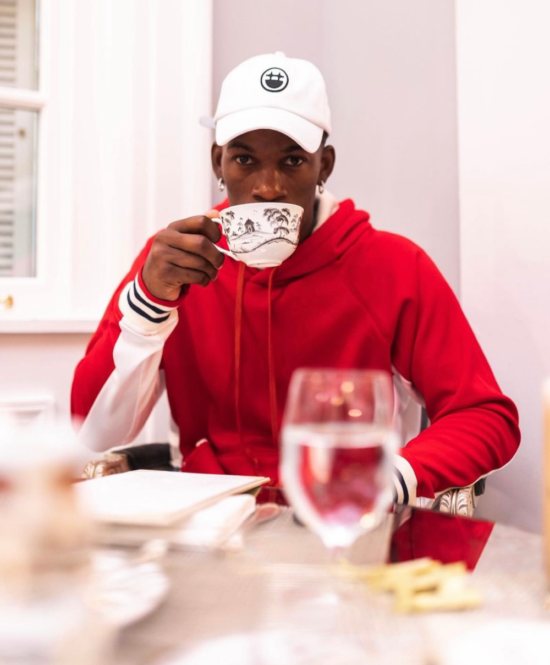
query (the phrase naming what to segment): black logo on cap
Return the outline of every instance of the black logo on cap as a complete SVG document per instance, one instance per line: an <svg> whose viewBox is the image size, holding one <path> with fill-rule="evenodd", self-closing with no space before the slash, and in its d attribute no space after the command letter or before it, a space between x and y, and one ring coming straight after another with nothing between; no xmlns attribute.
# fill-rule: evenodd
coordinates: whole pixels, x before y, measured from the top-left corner
<svg viewBox="0 0 550 665"><path fill-rule="evenodd" d="M261 77L261 85L266 91L273 92L279 92L283 90L287 87L289 80L288 76L285 71L279 68L270 68L263 73Z"/></svg>

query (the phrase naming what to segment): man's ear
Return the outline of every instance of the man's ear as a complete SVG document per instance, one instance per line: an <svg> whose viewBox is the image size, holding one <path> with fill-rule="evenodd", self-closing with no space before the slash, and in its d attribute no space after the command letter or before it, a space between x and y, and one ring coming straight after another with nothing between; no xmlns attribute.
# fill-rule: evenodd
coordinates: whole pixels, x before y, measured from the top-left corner
<svg viewBox="0 0 550 665"><path fill-rule="evenodd" d="M320 176L321 181L326 182L332 173L334 168L336 157L335 151L334 147L329 145L322 148Z"/></svg>
<svg viewBox="0 0 550 665"><path fill-rule="evenodd" d="M221 169L222 154L223 150L221 146L220 146L214 142L211 149L211 159L213 171L217 179L222 178L222 167Z"/></svg>

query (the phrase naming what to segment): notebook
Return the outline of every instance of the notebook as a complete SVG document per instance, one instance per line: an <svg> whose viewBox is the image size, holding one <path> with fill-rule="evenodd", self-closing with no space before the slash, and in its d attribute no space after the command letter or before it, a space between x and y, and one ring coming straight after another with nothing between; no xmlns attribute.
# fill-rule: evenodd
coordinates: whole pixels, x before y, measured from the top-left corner
<svg viewBox="0 0 550 665"><path fill-rule="evenodd" d="M183 473L166 471L138 470L99 478L80 483L75 487L79 501L92 518L100 522L124 524L134 524L154 526L170 526L195 512L233 494L243 493L270 482L269 478L261 477Z"/></svg>

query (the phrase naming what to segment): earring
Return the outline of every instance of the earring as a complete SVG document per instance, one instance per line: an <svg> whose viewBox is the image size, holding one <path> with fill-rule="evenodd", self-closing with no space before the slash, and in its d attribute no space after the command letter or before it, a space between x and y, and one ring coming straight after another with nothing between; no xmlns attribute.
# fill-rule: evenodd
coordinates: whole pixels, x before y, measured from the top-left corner
<svg viewBox="0 0 550 665"><path fill-rule="evenodd" d="M320 184L318 186L318 190L319 194L322 194L324 191L324 181L321 180Z"/></svg>
<svg viewBox="0 0 550 665"><path fill-rule="evenodd" d="M220 177L218 180L218 186L220 191L224 191L226 186L224 181L223 178Z"/></svg>

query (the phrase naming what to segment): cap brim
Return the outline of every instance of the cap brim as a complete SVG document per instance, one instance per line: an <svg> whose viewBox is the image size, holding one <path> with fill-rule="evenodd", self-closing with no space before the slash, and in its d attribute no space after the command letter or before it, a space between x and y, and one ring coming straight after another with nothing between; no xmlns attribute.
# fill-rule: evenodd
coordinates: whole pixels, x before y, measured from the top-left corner
<svg viewBox="0 0 550 665"><path fill-rule="evenodd" d="M254 108L233 113L219 119L216 124L216 144L224 145L236 137L251 131L262 129L269 129L285 134L295 141L306 151L310 153L316 152L321 144L323 133L322 128L295 114L285 110L274 108Z"/></svg>

